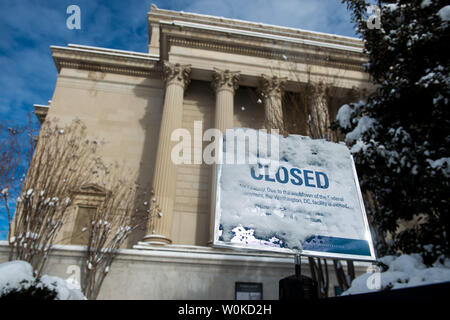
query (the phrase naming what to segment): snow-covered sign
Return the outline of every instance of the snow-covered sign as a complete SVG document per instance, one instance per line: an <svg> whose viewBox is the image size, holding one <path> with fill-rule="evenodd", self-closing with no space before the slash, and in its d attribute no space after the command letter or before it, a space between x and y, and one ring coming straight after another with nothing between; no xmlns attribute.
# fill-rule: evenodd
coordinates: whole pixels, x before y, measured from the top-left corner
<svg viewBox="0 0 450 320"><path fill-rule="evenodd" d="M353 160L349 150L344 144L339 144L297 135L284 137L250 129L238 129L229 130L219 144L216 185L215 229L213 243L214 247L226 247L292 253L302 250L302 255L361 260L375 260L373 245Z"/></svg>

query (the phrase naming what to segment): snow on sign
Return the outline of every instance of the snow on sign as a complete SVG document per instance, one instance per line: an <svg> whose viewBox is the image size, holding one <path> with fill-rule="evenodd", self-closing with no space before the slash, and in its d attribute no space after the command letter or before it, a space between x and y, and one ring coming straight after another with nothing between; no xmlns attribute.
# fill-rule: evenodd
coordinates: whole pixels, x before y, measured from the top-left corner
<svg viewBox="0 0 450 320"><path fill-rule="evenodd" d="M227 131L219 145L216 178L216 196L214 246L293 253L301 249L303 255L360 260L376 260L370 232L352 157L347 147L343 144L339 144L297 135L284 137L250 129L235 128Z"/></svg>

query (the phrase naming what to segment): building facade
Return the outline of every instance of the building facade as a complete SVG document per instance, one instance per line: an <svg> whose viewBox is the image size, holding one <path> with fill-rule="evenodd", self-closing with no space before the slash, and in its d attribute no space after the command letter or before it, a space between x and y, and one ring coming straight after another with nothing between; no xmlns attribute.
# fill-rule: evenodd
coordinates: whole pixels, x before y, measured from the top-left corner
<svg viewBox="0 0 450 320"><path fill-rule="evenodd" d="M215 179L214 166L202 163L175 165L171 160L171 152L176 142L171 140L172 131L179 128L187 129L194 136L194 123L200 123L202 132L210 128L224 130L235 127L259 128L280 128L285 133L294 133L326 138L327 130L340 105L358 99L371 89L371 83L362 66L366 59L363 53L363 43L359 39L222 18L160 9L153 5L148 16L149 52L143 53L77 45L52 46L51 51L58 73L54 94L48 106L34 105L39 120L54 119L67 123L78 117L86 124L89 135L107 141L101 152L105 160L121 162L137 173L140 185L151 185L163 215L153 219L132 234L105 281L99 298L234 299L235 282L251 282L263 284L263 298L278 299L278 280L293 273L293 257L255 252L235 252L211 247ZM62 245L51 258L55 262L48 267L63 277L68 267L81 259L80 246L86 241L80 233L95 200L102 191L95 185L82 186L57 242ZM296 119L292 122L294 98L296 102ZM362 264L356 268L363 271L366 265Z"/></svg>

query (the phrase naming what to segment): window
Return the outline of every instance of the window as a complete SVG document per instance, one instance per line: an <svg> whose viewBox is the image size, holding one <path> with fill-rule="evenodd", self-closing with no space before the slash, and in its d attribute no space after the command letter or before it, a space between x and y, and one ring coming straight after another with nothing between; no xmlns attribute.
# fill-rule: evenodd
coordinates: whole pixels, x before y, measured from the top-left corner
<svg viewBox="0 0 450 320"><path fill-rule="evenodd" d="M263 298L263 292L262 283L252 283L236 282L235 285L235 299L238 300L262 300Z"/></svg>
<svg viewBox="0 0 450 320"><path fill-rule="evenodd" d="M72 244L81 245L87 245L89 238L89 231L91 216L95 214L97 208L93 207L87 207L79 206L78 208L71 241Z"/></svg>

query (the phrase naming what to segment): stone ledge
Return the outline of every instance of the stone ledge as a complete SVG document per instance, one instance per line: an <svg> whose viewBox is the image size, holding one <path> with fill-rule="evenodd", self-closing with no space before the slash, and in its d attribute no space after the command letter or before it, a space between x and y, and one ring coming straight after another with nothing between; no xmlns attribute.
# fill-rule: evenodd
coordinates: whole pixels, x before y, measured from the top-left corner
<svg viewBox="0 0 450 320"><path fill-rule="evenodd" d="M233 266L254 265L260 267L270 267L293 268L294 264L294 256L287 254L267 253L263 252L226 249L199 246L177 245L165 245L153 246L143 242L139 242L131 249L120 249L116 260L139 261L168 262L184 264L213 265L228 265ZM53 256L70 256L76 258L81 258L85 247L76 245L55 245L53 249ZM0 241L0 257L8 252L8 241ZM365 271L369 263L355 261L354 264L358 271ZM304 268L308 268L308 259L302 256L302 263ZM333 265L332 259L328 259L326 263L330 266Z"/></svg>
<svg viewBox="0 0 450 320"><path fill-rule="evenodd" d="M53 59L59 73L62 68L82 69L131 75L147 77L161 74L161 68L159 64L159 58L153 55L147 54L140 54L132 52L118 51L103 48L87 47L79 47L72 45L70 47L50 46Z"/></svg>

